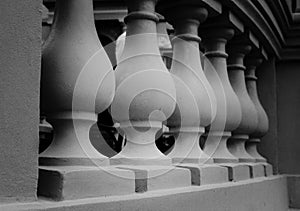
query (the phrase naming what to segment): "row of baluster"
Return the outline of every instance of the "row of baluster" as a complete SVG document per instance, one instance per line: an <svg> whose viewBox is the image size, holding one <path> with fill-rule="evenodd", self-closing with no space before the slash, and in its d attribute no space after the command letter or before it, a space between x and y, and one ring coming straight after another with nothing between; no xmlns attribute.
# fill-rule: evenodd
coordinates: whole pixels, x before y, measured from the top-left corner
<svg viewBox="0 0 300 211"><path fill-rule="evenodd" d="M55 16L51 31L43 46L42 62L41 109L48 121L53 126L55 135L51 144L39 157L40 166L109 165L171 165L175 163L191 163L198 164L221 163L266 163L266 159L258 153L257 146L268 129L268 118L258 98L255 71L265 58L261 47L250 41L250 31L239 32L228 20L228 12L211 18L207 9L200 4L196 5L189 1L176 5L158 7L159 11L174 28L175 32L172 42L172 64L169 71L163 61L157 43L157 26L159 19L155 10L156 0L127 0L128 14L124 20L127 26L125 43L121 50L117 68L113 71L112 64L98 38L94 23L92 0L65 0L56 2ZM109 159L94 148L89 139L89 129L97 120L96 116L110 106L111 117L120 125L118 131L126 137L127 143L120 153ZM168 155L161 153L155 145L155 138L164 124L169 128L169 132L176 137L174 146ZM205 138L205 145L203 150L199 144L200 135ZM204 56L200 50L200 43L204 50Z"/></svg>

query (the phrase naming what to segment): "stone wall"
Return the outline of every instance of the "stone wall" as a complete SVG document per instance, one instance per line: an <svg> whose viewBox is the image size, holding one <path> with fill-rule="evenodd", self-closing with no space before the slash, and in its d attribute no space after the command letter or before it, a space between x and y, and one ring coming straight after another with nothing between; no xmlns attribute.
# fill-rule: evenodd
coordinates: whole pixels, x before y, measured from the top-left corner
<svg viewBox="0 0 300 211"><path fill-rule="evenodd" d="M300 174L300 167L299 163L300 159L300 143L299 139L300 117L300 85L299 81L300 77L300 61L287 61L278 63L277 68L277 91L278 95L277 99L278 105L278 130L279 148L278 152L279 166L279 172L282 174Z"/></svg>
<svg viewBox="0 0 300 211"><path fill-rule="evenodd" d="M39 112L39 100L41 49L41 0L0 0L0 6L1 10L0 15L0 91L0 170L0 201L32 199L36 199L36 192L38 169L38 134Z"/></svg>

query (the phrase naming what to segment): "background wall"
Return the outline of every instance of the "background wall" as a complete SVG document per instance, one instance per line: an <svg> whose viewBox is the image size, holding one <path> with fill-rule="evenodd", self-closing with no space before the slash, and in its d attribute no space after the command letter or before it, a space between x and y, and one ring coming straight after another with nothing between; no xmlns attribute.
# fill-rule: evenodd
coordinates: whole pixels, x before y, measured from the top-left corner
<svg viewBox="0 0 300 211"><path fill-rule="evenodd" d="M260 99L269 117L270 128L268 133L262 140L259 149L268 159L268 160L273 166L276 173L285 174L300 174L300 140L299 136L300 128L300 61L284 61L276 62L273 58L259 67L257 74L259 78L258 85Z"/></svg>
<svg viewBox="0 0 300 211"><path fill-rule="evenodd" d="M269 130L267 134L262 138L261 142L258 146L258 149L263 156L267 158L268 162L272 164L275 173L278 173L278 138L277 129L278 125L277 108L277 93L275 59L271 57L269 60L264 62L257 70L258 82L258 95L261 102L268 116L269 122Z"/></svg>
<svg viewBox="0 0 300 211"><path fill-rule="evenodd" d="M278 156L279 172L286 174L300 174L300 61L282 61L276 65L277 83L277 92L278 122L278 136L279 142Z"/></svg>
<svg viewBox="0 0 300 211"><path fill-rule="evenodd" d="M38 134L39 112L39 97L40 75L41 51L41 0L0 0L0 112L0 201L15 200L35 199L36 195L37 178L38 168Z"/></svg>

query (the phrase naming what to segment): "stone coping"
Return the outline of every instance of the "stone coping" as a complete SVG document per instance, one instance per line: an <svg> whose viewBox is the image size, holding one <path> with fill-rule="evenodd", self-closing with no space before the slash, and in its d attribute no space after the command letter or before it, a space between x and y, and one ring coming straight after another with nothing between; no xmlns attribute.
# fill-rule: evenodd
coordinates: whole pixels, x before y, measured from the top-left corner
<svg viewBox="0 0 300 211"><path fill-rule="evenodd" d="M181 188L166 190L150 191L142 194L136 193L128 195L93 198L57 202L44 200L40 198L37 202L29 203L19 203L4 205L0 205L0 210L4 211L9 210L28 210L32 211L47 210L123 210L200 210L224 210L245 210L254 211L258 210L263 211L265 210L280 211L288 210L287 184L287 180L285 176L271 176L258 178L237 182L231 182L213 185L193 186L185 188Z"/></svg>

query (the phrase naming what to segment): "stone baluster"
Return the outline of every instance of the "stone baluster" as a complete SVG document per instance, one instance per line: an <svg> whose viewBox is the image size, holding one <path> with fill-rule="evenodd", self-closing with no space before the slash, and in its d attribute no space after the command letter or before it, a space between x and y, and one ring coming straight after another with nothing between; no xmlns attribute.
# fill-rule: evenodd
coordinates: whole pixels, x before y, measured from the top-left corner
<svg viewBox="0 0 300 211"><path fill-rule="evenodd" d="M262 137L267 133L269 125L268 121L268 117L263 107L260 102L258 95L257 88L257 78L255 73L257 68L263 61L263 57L260 52L255 51L246 57L245 63L246 67L245 77L246 79L246 86L250 97L256 108L258 116L258 123L256 128L254 132L250 134L250 138L246 143L246 149L249 154L254 158L256 163L262 163L264 166L264 170L265 176L269 176L273 174L272 167L271 165L267 163L266 159L257 151L257 146L260 142Z"/></svg>
<svg viewBox="0 0 300 211"><path fill-rule="evenodd" d="M98 38L94 23L93 0L64 0L56 2L54 22L50 33L43 46L42 59L41 100L41 108L47 119L54 129L54 139L49 147L40 155L40 160L38 194L46 197L50 197L56 200L84 198L115 194L126 194L134 192L134 183L130 180L125 180L115 176L114 173L132 179L133 172L116 169L101 169L97 166L107 166L109 162L108 158L98 152L92 145L89 139L89 129L97 121L97 115L109 106L112 101L115 90L115 78L111 63ZM120 184L125 189L111 189L111 184Z"/></svg>
<svg viewBox="0 0 300 211"><path fill-rule="evenodd" d="M247 151L245 145L249 138L249 135L254 132L257 126L258 121L258 117L257 112L255 106L249 96L247 90L245 80L245 72L246 68L244 65L244 59L247 54L251 51L251 46L246 32L245 34L236 37L230 41L227 47L227 52L229 53L228 64L228 72L230 81L233 88L235 92L239 99L242 111L242 119L237 129L233 131L233 135L229 140L228 146L230 151L238 158L240 163L246 163L250 168L250 177L257 177L264 176L264 169L263 165L254 164L255 160Z"/></svg>
<svg viewBox="0 0 300 211"><path fill-rule="evenodd" d="M176 90L173 80L162 59L159 51L157 39L157 30L156 25L159 19L155 13L156 0L127 0L128 14L124 20L127 25L125 44L123 52L116 70L116 81L117 87L115 97L111 107L112 116L114 120L120 123L120 128L125 134L127 141L126 145L120 153L110 159L111 165L118 165L124 168L133 170L136 174L136 190L140 192L154 188L158 189L162 188L186 186L190 185L190 172L186 169L175 168L171 166L171 159L158 150L155 144L155 137L158 131L162 131L162 122L166 120L174 111L176 103ZM160 178L159 180L152 180L152 176L156 176Z"/></svg>
<svg viewBox="0 0 300 211"><path fill-rule="evenodd" d="M212 89L203 71L200 58L199 44L201 40L198 34L199 25L205 20L208 14L206 9L200 6L192 5L188 0L185 3L174 6L170 5L165 7L163 13L167 19L173 26L175 30L175 36L173 39L173 60L170 72L173 74L177 92L177 106L174 113L168 120L167 125L169 129L176 137L173 150L167 155L172 158L174 164L181 167L190 169L192 176L192 184L199 185L213 183L222 182L226 176L222 178L227 172L226 168L217 166L205 165L204 164L212 163L212 159L200 148L199 140L200 136L205 132L205 127L209 125L214 119L216 112L216 100Z"/></svg>
<svg viewBox="0 0 300 211"><path fill-rule="evenodd" d="M235 32L231 19L232 13L225 12L221 15L210 19L201 27L199 32L204 40L203 45L205 50L204 67L204 71L215 93L217 101L217 111L215 120L210 125L205 144L204 151L212 157L214 162L219 164L228 168L228 174L229 180L233 180L235 181L247 179L250 177L250 171L249 167L238 163L238 158L229 151L227 141L231 136L231 132L235 130L238 127L241 120L241 108L239 100L230 83L227 71L227 58L226 47L227 41L231 39Z"/></svg>
<svg viewBox="0 0 300 211"><path fill-rule="evenodd" d="M57 1L54 22L50 34L43 47L42 64L41 105L48 121L53 126L55 135L53 142L47 150L40 155L40 165L94 165L93 161L100 165L108 165L108 159L104 156L97 152L90 142L89 137L89 129L97 120L96 114L101 112L109 106L113 99L115 82L112 66L97 36L94 24L92 2L91 0L83 2L79 0Z"/></svg>
<svg viewBox="0 0 300 211"><path fill-rule="evenodd" d="M248 139L250 134L255 130L257 123L257 113L255 107L250 98L247 91L245 81L245 73L244 58L246 54L250 52L251 48L250 44L246 44L239 40L239 37L235 37L227 46L227 52L229 55L227 68L230 82L235 92L238 97L241 107L242 113L242 118L240 123L238 127L232 132L232 136L229 142L229 148L232 153L239 159L239 162L252 162L253 158L248 154L245 148L245 143Z"/></svg>
<svg viewBox="0 0 300 211"><path fill-rule="evenodd" d="M198 29L200 22L204 21L207 15L207 10L203 8L190 7L188 4L173 8L169 8L166 12L166 17L173 25L175 29L175 36L173 39L173 60L170 72L173 74L177 93L177 107L172 115L168 120L168 124L169 130L178 133L173 150L169 155L175 163L179 162L198 163L204 163L210 160L208 156L200 149L199 140L200 135L204 133L205 129L212 121L215 115L216 107L215 99L213 91L204 74L200 61L199 45L200 39L198 35ZM186 12L178 13L183 7Z"/></svg>

